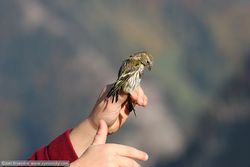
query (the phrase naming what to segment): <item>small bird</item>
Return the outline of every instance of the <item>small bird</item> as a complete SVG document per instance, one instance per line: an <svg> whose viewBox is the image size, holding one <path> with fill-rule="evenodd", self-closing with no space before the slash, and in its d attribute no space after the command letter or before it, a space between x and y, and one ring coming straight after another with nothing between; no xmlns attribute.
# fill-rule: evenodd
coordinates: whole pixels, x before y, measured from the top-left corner
<svg viewBox="0 0 250 167"><path fill-rule="evenodd" d="M128 108L129 112L133 111L135 115L136 117L136 115L133 102L132 103L131 95L130 95L136 87L140 85L141 78L143 74L145 67L150 71L152 67L153 63L153 59L152 55L145 51L141 51L143 52L138 52L131 55L128 59L124 60L120 68L118 73L118 77L116 81L110 90L107 95L108 98L112 96L113 96L112 100L112 104L115 100L116 103L118 100L118 95L121 91L127 93L128 93L128 100L127 98L128 104Z"/></svg>

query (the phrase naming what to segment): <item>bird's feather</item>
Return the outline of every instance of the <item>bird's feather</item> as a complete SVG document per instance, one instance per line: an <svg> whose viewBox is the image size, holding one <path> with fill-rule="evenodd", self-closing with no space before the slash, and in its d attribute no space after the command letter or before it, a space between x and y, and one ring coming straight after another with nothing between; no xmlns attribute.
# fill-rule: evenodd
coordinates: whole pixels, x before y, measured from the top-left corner
<svg viewBox="0 0 250 167"><path fill-rule="evenodd" d="M138 52L130 56L128 59L124 60L119 70L117 79L110 90L107 95L108 98L112 96L112 102L117 102L118 100L118 96L121 91L125 93L128 93L128 100L127 98L129 112L134 111L135 114L135 112L134 105L131 98L131 94L134 89L138 86L140 85L141 77L146 66L149 70L151 67L153 62L152 57L148 52L142 51L143 52Z"/></svg>

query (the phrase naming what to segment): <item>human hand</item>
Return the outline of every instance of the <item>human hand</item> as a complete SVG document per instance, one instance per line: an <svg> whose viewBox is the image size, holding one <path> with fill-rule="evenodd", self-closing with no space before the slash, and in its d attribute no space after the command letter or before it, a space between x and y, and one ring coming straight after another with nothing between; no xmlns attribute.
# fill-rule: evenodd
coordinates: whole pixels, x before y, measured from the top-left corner
<svg viewBox="0 0 250 167"><path fill-rule="evenodd" d="M97 129L99 122L101 119L105 120L108 126L108 131L109 133L113 133L117 131L123 125L127 119L129 115L129 112L127 106L127 100L128 94L122 93L120 93L118 97L118 101L112 103L112 97L108 98L107 99L107 95L112 86L113 85L107 85L102 91L90 115L88 118L94 127L95 128ZM134 104L145 107L147 105L148 99L147 97L140 86L139 86L131 93L131 97L132 99Z"/></svg>
<svg viewBox="0 0 250 167"><path fill-rule="evenodd" d="M108 132L108 128L106 122L102 119L99 124L99 128L92 144L83 154L80 158L73 162L72 162L70 166L73 167L83 166L90 167L101 167L99 166L106 167L140 167L140 166L135 160L135 159L145 161L148 159L148 155L146 153L132 147L116 144L106 144L105 145Z"/></svg>
<svg viewBox="0 0 250 167"><path fill-rule="evenodd" d="M88 118L83 121L75 127L72 130L70 134L70 139L72 143L74 149L77 155L81 156L85 151L92 143L97 131L100 120L105 120L108 126L108 133L114 133L124 124L128 117L129 113L127 106L127 99L128 95L123 93L119 94L117 103L112 103L112 97L108 98L106 97L108 93L112 86L113 85L107 85L102 91L91 113ZM147 104L148 100L141 87L137 87L132 93L131 96L134 104L145 107Z"/></svg>

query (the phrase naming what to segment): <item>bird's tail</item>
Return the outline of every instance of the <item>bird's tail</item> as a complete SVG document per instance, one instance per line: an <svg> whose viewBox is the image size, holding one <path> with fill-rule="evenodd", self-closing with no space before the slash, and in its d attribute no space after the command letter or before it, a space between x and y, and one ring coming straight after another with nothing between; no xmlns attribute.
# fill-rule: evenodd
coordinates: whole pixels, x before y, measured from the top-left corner
<svg viewBox="0 0 250 167"><path fill-rule="evenodd" d="M132 101L131 95L129 93L128 97L127 101L128 99L128 108L129 112L133 111L135 116L136 116L136 114L133 102Z"/></svg>
<svg viewBox="0 0 250 167"><path fill-rule="evenodd" d="M114 101L114 99L116 103L118 101L118 97L121 87L117 82L112 86L112 87L108 93L107 95L108 99L109 97L113 96L112 100L112 104Z"/></svg>
<svg viewBox="0 0 250 167"><path fill-rule="evenodd" d="M118 100L118 96L121 89L121 85L116 82L112 87L108 93L107 96L108 98L112 96L113 96L112 101L113 104L114 100L115 100L116 103ZM128 107L128 111L130 112L133 111L135 116L136 116L134 105L130 94L128 94L128 96L127 100L128 104L127 103Z"/></svg>

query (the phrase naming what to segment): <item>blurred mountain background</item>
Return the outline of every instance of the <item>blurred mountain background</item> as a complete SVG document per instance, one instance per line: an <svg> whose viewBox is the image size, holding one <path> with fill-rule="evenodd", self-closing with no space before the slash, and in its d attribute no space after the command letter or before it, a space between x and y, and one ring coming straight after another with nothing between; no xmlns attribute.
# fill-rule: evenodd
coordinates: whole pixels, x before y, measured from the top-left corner
<svg viewBox="0 0 250 167"><path fill-rule="evenodd" d="M119 1L73 0L0 0L0 137L0 159L27 159L37 148L48 143L67 129L73 127L89 114L101 89L107 84L115 81L119 67L122 61L135 51L147 50L154 55L155 59L153 70L149 73L145 73L142 83L145 92L149 98L149 104L147 108L137 108L137 117L131 115L127 124L116 134L109 136L109 141L133 146L148 152L150 156L149 161L141 164L146 167L212 167L250 167L250 56L250 0L136 0Z"/></svg>

